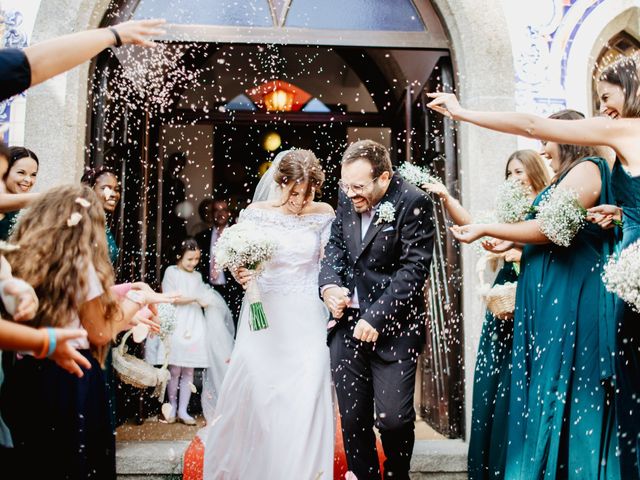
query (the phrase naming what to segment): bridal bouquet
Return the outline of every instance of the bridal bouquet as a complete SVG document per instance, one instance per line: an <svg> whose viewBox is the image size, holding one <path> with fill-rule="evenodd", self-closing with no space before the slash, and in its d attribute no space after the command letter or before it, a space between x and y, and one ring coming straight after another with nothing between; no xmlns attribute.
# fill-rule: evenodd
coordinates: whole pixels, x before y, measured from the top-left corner
<svg viewBox="0 0 640 480"><path fill-rule="evenodd" d="M604 268L603 281L607 290L616 294L633 308L634 311L640 312L640 240L623 249L618 255L612 256Z"/></svg>
<svg viewBox="0 0 640 480"><path fill-rule="evenodd" d="M552 242L558 245L566 247L569 246L574 237L584 225L587 213L586 209L579 203L577 193L571 190L561 189L554 186L548 189L536 210L537 214L536 218L539 223L541 232Z"/></svg>
<svg viewBox="0 0 640 480"><path fill-rule="evenodd" d="M276 242L262 231L257 225L247 220L225 229L217 242L216 249L216 263L221 267L233 271L242 267L255 272L254 279L249 282L246 293L246 297L250 307L250 328L255 331L267 328L268 325L258 286L255 281L255 277L262 271L264 264L272 258L276 250Z"/></svg>
<svg viewBox="0 0 640 480"><path fill-rule="evenodd" d="M443 183L441 179L431 174L427 168L418 166L407 162L405 162L399 166L398 172L405 180L414 185L420 187L425 184L432 183Z"/></svg>
<svg viewBox="0 0 640 480"><path fill-rule="evenodd" d="M528 214L532 212L531 201L530 197L531 189L523 185L520 181L512 179L505 182L498 188L496 199L496 215L499 222L504 223L515 223L523 221Z"/></svg>

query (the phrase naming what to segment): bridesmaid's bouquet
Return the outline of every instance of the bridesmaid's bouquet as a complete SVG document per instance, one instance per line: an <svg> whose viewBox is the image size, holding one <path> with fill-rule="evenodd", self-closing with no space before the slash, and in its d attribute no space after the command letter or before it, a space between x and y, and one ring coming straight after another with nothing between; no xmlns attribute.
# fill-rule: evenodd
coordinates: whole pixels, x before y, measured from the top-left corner
<svg viewBox="0 0 640 480"><path fill-rule="evenodd" d="M160 328L158 335L161 340L165 345L165 349L168 349L169 341L176 325L176 308L173 304L162 303L157 305L158 317Z"/></svg>
<svg viewBox="0 0 640 480"><path fill-rule="evenodd" d="M537 214L536 218L539 223L541 232L552 242L561 246L567 247L586 222L587 210L579 203L577 193L572 190L564 189L553 186L548 189L536 210Z"/></svg>
<svg viewBox="0 0 640 480"><path fill-rule="evenodd" d="M276 249L276 242L256 225L249 221L244 221L225 229L217 242L215 258L218 265L233 272L242 267L255 272L254 276L247 286L246 296L250 309L250 328L254 331L264 329L268 327L266 316L260 297L259 289L255 279L261 272L265 264L274 256Z"/></svg>
<svg viewBox="0 0 640 480"><path fill-rule="evenodd" d="M399 166L398 172L406 181L416 186L421 187L425 184L434 183L443 183L439 177L432 175L427 168L418 166L407 162L405 162Z"/></svg>
<svg viewBox="0 0 640 480"><path fill-rule="evenodd" d="M640 312L640 240L623 249L618 255L612 256L604 268L603 281L607 290L618 295L623 300L631 306L634 311Z"/></svg>
<svg viewBox="0 0 640 480"><path fill-rule="evenodd" d="M517 180L513 179L504 182L498 189L496 199L496 215L499 222L504 223L515 223L523 221L529 213L535 211L531 205L531 189L527 187Z"/></svg>

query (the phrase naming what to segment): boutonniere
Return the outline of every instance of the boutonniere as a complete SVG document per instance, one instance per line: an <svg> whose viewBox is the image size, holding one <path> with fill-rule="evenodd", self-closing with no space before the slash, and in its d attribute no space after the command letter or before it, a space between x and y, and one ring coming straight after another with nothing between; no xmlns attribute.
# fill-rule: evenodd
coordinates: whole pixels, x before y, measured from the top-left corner
<svg viewBox="0 0 640 480"><path fill-rule="evenodd" d="M395 217L395 209L394 205L390 202L383 202L377 210L378 217L374 225L378 225L382 223L389 223L394 221Z"/></svg>

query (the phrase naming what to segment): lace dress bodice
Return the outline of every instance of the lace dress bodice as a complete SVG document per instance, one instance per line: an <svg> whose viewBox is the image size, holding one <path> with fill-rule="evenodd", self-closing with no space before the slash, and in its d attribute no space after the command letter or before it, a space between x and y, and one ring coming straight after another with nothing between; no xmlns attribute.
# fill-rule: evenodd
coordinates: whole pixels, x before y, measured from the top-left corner
<svg viewBox="0 0 640 480"><path fill-rule="evenodd" d="M308 293L318 296L318 280L322 251L329 238L331 223L335 216L331 214L310 214L298 216L283 214L277 211L258 208L250 208L241 212L239 222L250 221L256 225L262 232L274 238L277 243L277 250L272 260L267 263L257 280L261 293L276 292L280 294L295 293Z"/></svg>

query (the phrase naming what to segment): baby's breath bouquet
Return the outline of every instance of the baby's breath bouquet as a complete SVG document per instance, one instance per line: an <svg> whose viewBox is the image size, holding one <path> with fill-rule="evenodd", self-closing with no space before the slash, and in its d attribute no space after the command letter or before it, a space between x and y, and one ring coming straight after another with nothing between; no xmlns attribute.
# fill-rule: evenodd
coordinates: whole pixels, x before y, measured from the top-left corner
<svg viewBox="0 0 640 480"><path fill-rule="evenodd" d="M532 210L530 194L531 194L531 189L525 186L518 180L512 179L504 182L497 190L496 203L496 215L499 222L504 223L515 223L523 221Z"/></svg>
<svg viewBox="0 0 640 480"><path fill-rule="evenodd" d="M587 212L585 208L579 203L577 193L572 190L564 189L553 186L548 189L537 208L537 219L542 233L552 242L558 245L566 247L569 246L574 237L585 224Z"/></svg>
<svg viewBox="0 0 640 480"><path fill-rule="evenodd" d="M268 324L262 303L260 299L260 293L255 278L262 271L264 264L272 258L276 250L276 242L256 225L249 221L244 221L225 229L216 244L216 263L221 267L233 271L242 267L255 272L254 278L250 281L247 287L246 297L250 308L250 328L255 331L267 328Z"/></svg>
<svg viewBox="0 0 640 480"><path fill-rule="evenodd" d="M431 174L427 168L418 166L407 162L403 162L398 169L398 172L405 180L414 185L420 187L425 184L436 183L443 183L440 178Z"/></svg>
<svg viewBox="0 0 640 480"><path fill-rule="evenodd" d="M612 256L609 261L604 267L603 280L607 290L616 294L633 308L634 311L640 312L640 241L637 241L624 249L617 255Z"/></svg>
<svg viewBox="0 0 640 480"><path fill-rule="evenodd" d="M169 341L176 325L176 308L173 304L162 303L157 305L158 314L158 318L160 325L159 337L165 345L165 348L168 348Z"/></svg>

